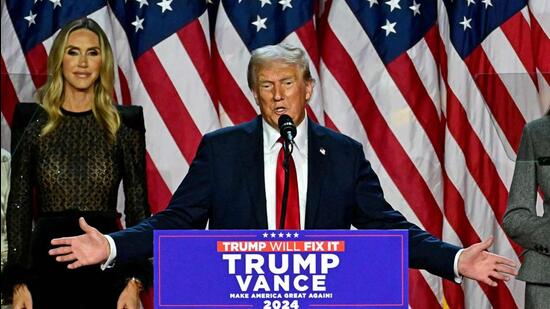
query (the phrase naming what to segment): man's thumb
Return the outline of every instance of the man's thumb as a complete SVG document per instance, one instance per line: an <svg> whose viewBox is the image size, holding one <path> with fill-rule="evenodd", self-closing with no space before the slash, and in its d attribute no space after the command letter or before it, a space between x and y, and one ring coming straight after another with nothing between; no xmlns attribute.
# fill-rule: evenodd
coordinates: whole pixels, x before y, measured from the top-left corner
<svg viewBox="0 0 550 309"><path fill-rule="evenodd" d="M83 217L80 217L79 220L79 225L82 230L86 233L93 231L93 227L89 226Z"/></svg>
<svg viewBox="0 0 550 309"><path fill-rule="evenodd" d="M494 240L493 236L491 236L489 237L481 243L482 247L482 250L486 250L487 249L492 245Z"/></svg>

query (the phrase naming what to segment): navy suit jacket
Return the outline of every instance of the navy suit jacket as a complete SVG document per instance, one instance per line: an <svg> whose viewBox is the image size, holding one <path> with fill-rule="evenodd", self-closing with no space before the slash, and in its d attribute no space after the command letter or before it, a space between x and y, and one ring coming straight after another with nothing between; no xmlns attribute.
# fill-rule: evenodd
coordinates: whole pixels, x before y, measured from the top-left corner
<svg viewBox="0 0 550 309"><path fill-rule="evenodd" d="M265 195L262 122L259 116L252 121L239 125L218 130L203 137L188 173L174 194L166 210L146 219L136 226L110 235L115 241L117 249L117 260L124 260L153 255L153 229L204 229L208 221L209 229L267 229L266 199ZM349 137L308 121L308 178L305 229L349 229L352 225L359 229L409 229L409 263L411 267L425 269L434 274L450 279L454 278L453 266L454 258L459 248L441 241L409 222L386 202L377 176L364 156L362 145ZM321 148L326 151L322 155Z"/></svg>

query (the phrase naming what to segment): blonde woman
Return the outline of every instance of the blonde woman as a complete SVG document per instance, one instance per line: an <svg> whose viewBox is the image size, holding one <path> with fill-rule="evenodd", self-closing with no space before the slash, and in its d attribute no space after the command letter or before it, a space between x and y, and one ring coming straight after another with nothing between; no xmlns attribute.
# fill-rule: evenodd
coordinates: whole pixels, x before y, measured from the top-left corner
<svg viewBox="0 0 550 309"><path fill-rule="evenodd" d="M38 104L19 104L14 117L11 189L7 212L7 227L9 247L6 275L13 290L13 308L139 308L139 294L143 287L142 280L148 278L147 261L117 266L103 271L97 266L75 271L71 270L48 255L51 238L79 234L78 217L97 223L105 233L119 230L117 211L117 191L122 179L124 184L126 222L129 227L149 215L146 192L144 131L142 109L137 107L116 108L112 98L114 79L113 54L105 33L94 20L82 18L66 24L54 41L48 59L49 80L38 92Z"/></svg>

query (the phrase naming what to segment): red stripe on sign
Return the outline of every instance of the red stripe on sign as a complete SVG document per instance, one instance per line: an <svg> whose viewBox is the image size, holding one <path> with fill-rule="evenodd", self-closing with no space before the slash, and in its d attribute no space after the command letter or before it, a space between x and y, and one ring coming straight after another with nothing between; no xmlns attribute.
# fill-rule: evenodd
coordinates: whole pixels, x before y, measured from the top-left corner
<svg viewBox="0 0 550 309"><path fill-rule="evenodd" d="M381 114L352 60L329 26L326 31L325 42L325 49L323 49L323 60L327 67L344 91L352 104L362 124L365 129L371 145L388 173L409 205L413 210L426 230L441 238L443 215L426 183L391 130ZM393 156L387 156L390 152Z"/></svg>
<svg viewBox="0 0 550 309"><path fill-rule="evenodd" d="M199 21L195 19L177 32L178 36L196 69L217 111L218 109L218 103L216 93L216 82L213 73L212 63L211 61L209 49L205 36Z"/></svg>
<svg viewBox="0 0 550 309"><path fill-rule="evenodd" d="M172 194L169 189L159 172L148 152L147 151L146 156L147 189L149 204L151 213L154 214L165 209L167 206L172 196Z"/></svg>
<svg viewBox="0 0 550 309"><path fill-rule="evenodd" d="M480 45L464 60L487 105L506 137L511 146L516 150L519 145L522 129L525 124L525 120L518 107L506 88L501 79L491 64L486 54L481 45Z"/></svg>
<svg viewBox="0 0 550 309"><path fill-rule="evenodd" d="M15 91L15 89L9 76L7 72L6 66L3 58L1 58L0 65L1 78L0 79L0 92L2 97L1 104L1 111L10 127L12 126L13 115L15 108L15 106L19 101Z"/></svg>
<svg viewBox="0 0 550 309"><path fill-rule="evenodd" d="M212 57L214 62L216 74L218 78L218 94L220 102L229 117L234 124L238 124L253 119L257 114L251 105L256 103L254 102L249 102L243 91L235 81L226 66L218 52L217 46L212 41Z"/></svg>
<svg viewBox="0 0 550 309"><path fill-rule="evenodd" d="M151 49L146 52L135 61L136 67L144 86L156 108L163 119L166 126L187 162L191 162L194 156L202 135L191 117L173 84L163 67L155 52Z"/></svg>

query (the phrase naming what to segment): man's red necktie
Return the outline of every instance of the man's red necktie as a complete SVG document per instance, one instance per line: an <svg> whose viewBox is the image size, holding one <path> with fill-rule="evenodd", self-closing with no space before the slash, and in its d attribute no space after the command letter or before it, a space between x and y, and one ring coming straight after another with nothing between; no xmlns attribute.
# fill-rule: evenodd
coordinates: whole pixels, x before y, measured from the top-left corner
<svg viewBox="0 0 550 309"><path fill-rule="evenodd" d="M292 156L289 156L289 184L287 204L284 230L285 229L293 229L300 230L299 198L296 168ZM284 154L284 148L282 146L278 155L276 173L276 225L277 229L281 229L280 224L281 212L285 179L283 166ZM282 138L278 142L282 142Z"/></svg>

